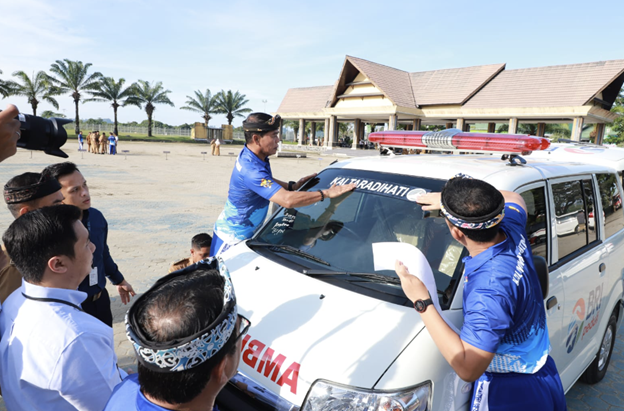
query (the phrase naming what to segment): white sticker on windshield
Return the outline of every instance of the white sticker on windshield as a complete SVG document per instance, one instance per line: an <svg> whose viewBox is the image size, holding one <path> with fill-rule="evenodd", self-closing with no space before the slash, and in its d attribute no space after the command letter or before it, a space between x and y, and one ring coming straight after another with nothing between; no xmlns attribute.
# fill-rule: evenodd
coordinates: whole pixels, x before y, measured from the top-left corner
<svg viewBox="0 0 624 411"><path fill-rule="evenodd" d="M349 184L356 184L356 189L363 190L379 194L396 197L405 197L408 192L415 187L375 180L354 178L350 177L338 176L331 181L329 185L330 187L335 184L337 186Z"/></svg>
<svg viewBox="0 0 624 411"><path fill-rule="evenodd" d="M409 191L406 196L407 199L414 202L417 202L418 197L422 195L428 193L423 189L417 188Z"/></svg>

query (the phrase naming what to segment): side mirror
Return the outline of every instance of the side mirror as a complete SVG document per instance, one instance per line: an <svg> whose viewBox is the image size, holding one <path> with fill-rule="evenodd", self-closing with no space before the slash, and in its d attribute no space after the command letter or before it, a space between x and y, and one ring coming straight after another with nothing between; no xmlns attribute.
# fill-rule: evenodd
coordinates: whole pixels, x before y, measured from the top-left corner
<svg viewBox="0 0 624 411"><path fill-rule="evenodd" d="M535 267L539 281L542 292L543 299L547 298L549 291L549 272L547 263L545 258L541 256L535 256L534 254L533 259L534 267Z"/></svg>

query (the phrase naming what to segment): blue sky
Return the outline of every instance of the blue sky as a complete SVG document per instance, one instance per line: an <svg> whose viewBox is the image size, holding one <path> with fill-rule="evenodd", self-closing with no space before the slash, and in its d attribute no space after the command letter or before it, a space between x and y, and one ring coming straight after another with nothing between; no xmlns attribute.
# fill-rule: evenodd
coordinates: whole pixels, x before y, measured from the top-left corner
<svg viewBox="0 0 624 411"><path fill-rule="evenodd" d="M366 1L250 1L72 0L0 0L0 68L6 81L16 69L31 72L49 69L51 62L65 58L93 63L92 68L116 79L162 81L176 107L157 106L155 119L171 124L202 121L199 115L179 109L194 90L238 90L250 99L248 107L258 111L276 111L288 88L334 84L347 54L408 71L417 71L505 62L508 69L586 62L624 58L624 0L582 1L534 0L464 1L458 0ZM81 118L112 118L112 109L108 103L87 103L80 106ZM119 121L142 121L147 115L136 107L119 109ZM73 118L73 102L69 96L59 97L62 112ZM23 97L13 97L9 100L28 113L31 109ZM226 124L224 116L214 116L211 125ZM52 107L43 103L38 112ZM240 117L233 124L240 125Z"/></svg>

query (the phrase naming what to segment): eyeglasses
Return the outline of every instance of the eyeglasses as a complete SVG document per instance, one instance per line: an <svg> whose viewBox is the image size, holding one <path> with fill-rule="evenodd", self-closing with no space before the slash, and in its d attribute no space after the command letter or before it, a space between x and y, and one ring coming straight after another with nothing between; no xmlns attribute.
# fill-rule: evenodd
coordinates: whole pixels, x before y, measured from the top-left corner
<svg viewBox="0 0 624 411"><path fill-rule="evenodd" d="M237 343L239 339L243 338L247 333L251 325L251 322L245 317L239 314L237 315L240 319L239 332L234 342L235 345Z"/></svg>

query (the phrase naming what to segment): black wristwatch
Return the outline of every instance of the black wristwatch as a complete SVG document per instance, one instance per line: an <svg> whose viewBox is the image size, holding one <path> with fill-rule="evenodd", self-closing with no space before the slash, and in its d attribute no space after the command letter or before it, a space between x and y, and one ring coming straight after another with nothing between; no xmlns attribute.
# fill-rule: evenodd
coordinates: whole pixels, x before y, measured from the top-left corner
<svg viewBox="0 0 624 411"><path fill-rule="evenodd" d="M424 313L427 309L428 306L433 304L433 302L431 298L429 298L425 300L416 300L414 303L414 307L416 311L420 313Z"/></svg>
<svg viewBox="0 0 624 411"><path fill-rule="evenodd" d="M294 185L295 187L296 183L295 181L289 181L288 186L288 191L293 191Z"/></svg>

